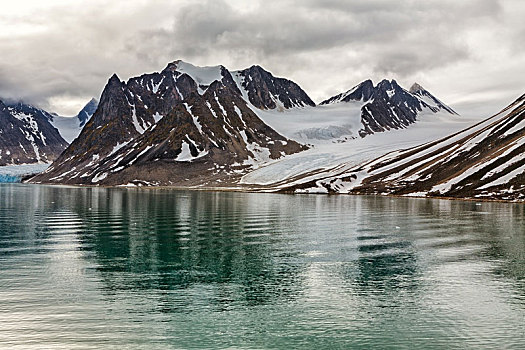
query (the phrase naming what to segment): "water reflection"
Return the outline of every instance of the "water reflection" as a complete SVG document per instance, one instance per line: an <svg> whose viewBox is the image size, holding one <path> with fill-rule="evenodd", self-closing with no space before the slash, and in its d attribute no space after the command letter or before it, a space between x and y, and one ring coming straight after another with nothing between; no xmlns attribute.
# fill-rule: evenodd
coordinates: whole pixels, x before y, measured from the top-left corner
<svg viewBox="0 0 525 350"><path fill-rule="evenodd" d="M146 292L150 290L168 291L199 288L207 290L206 300L197 301L224 308L235 302L249 305L266 303L280 299L292 300L299 295L301 266L294 259L294 254L272 252L271 245L280 220L271 215L258 216L257 212L261 210L276 213L263 198L256 203L248 201L246 196L232 193L180 192L162 190L136 191L97 189L90 189L75 197L74 210L83 217L87 229L80 237L86 250L92 252L99 265L97 269L106 284L106 293L118 297L120 291L138 290ZM180 311L181 305L168 305L164 299L162 311ZM281 259L287 259L287 264L282 263ZM187 303L182 309L190 307ZM202 294L195 297L203 298Z"/></svg>
<svg viewBox="0 0 525 350"><path fill-rule="evenodd" d="M440 339L442 347L489 346L496 341L511 346L525 342L521 324L525 314L525 214L523 205L358 196L306 196L154 190L54 187L48 186L0 185L0 281L5 287L0 294L0 307L6 311L0 321L12 324L13 333L0 334L0 339L15 339L15 328L30 325L34 329L56 329L72 339L100 327L100 318L107 329L98 336L108 344L122 344L123 339L114 339L119 334L126 334L125 344L138 344L156 339L165 346L191 347L197 339L203 347L315 347L331 345L335 347L368 347L376 343L427 346L428 339ZM68 320L67 333L61 324L49 325L43 319L55 317L57 308ZM69 325L76 318L78 328ZM134 330L132 335L120 327Z"/></svg>

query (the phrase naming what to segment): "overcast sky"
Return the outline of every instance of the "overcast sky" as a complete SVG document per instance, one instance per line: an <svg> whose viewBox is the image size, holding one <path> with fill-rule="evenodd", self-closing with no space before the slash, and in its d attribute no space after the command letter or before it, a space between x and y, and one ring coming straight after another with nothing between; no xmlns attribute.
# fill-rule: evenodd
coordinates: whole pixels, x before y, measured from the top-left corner
<svg viewBox="0 0 525 350"><path fill-rule="evenodd" d="M92 97L98 97L109 77L115 72L122 79L163 69L168 62L179 59L198 65L223 65L232 70L245 68L257 63L274 74L295 81L317 102L348 89L366 79L395 79L407 89L415 80L461 113L493 113L525 92L525 1L515 0L377 0L349 1L327 0L193 0L189 1L147 0L105 1L97 0L0 0L0 94L1 98L20 99L63 115L74 115Z"/></svg>

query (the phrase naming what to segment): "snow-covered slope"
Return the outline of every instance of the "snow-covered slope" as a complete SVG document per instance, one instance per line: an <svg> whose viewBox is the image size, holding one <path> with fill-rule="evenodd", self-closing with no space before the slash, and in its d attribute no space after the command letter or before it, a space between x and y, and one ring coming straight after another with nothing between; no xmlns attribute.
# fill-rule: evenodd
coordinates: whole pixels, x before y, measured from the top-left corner
<svg viewBox="0 0 525 350"><path fill-rule="evenodd" d="M317 173L310 177L302 175L296 179L288 177L280 183L270 182L267 187L303 192L387 194L399 195L515 200L525 200L525 119L525 94L497 115L471 125L465 129L456 130L463 125L463 121L454 126L449 122L443 125L418 123L408 130L400 137L386 137L392 144L381 146L376 158L368 156L360 160L354 154L344 166L341 158L333 163L340 165ZM255 180L263 184L264 171L275 172L279 170L266 167L246 176L244 181ZM432 137L426 141L409 147L419 138L409 132L432 132ZM369 145L368 140L373 140L374 136L362 140L366 142L368 152L373 151L375 145ZM290 168L289 164L284 166L276 162L274 167ZM395 136L397 132L393 132L388 136ZM411 140L403 144L402 139ZM390 149L390 153L379 155Z"/></svg>
<svg viewBox="0 0 525 350"><path fill-rule="evenodd" d="M52 126L50 122L51 115L45 111L23 103L18 103L6 105L0 100L0 165L43 163L48 163L57 158L66 147L67 143L60 135L57 129Z"/></svg>
<svg viewBox="0 0 525 350"><path fill-rule="evenodd" d="M80 133L85 124L87 123L96 110L98 102L95 98L91 99L75 117L68 117L60 116L56 114L51 114L50 119L53 126L58 129L61 135L67 142L71 143Z"/></svg>
<svg viewBox="0 0 525 350"><path fill-rule="evenodd" d="M82 129L79 125L79 120L74 117L67 117L61 116L54 114L52 118L51 123L59 132L62 137L70 144L80 133Z"/></svg>
<svg viewBox="0 0 525 350"><path fill-rule="evenodd" d="M295 108L280 111L278 110L260 110L252 107L255 113L270 126L289 138L293 139L302 143L315 145L319 144L343 142L356 138L360 138L357 132L361 128L360 109L360 105L350 104L339 104L335 105Z"/></svg>
<svg viewBox="0 0 525 350"><path fill-rule="evenodd" d="M323 179L359 167L363 164L392 151L408 148L446 136L459 131L479 122L479 118L452 117L449 113L428 113L419 114L418 121L405 129L401 129L369 135L363 138L358 137L341 142L341 137L327 140L309 140L315 141L313 147L306 151L271 162L262 167L251 172L243 177L241 182L248 187L271 191L293 189L301 184L310 187L316 187L315 183L310 183L314 179ZM284 127L293 132L293 128L283 123ZM268 122L278 130L283 131L278 127ZM324 188L320 186L320 191L327 192ZM320 106L329 108L331 106ZM358 119L359 115L354 116Z"/></svg>

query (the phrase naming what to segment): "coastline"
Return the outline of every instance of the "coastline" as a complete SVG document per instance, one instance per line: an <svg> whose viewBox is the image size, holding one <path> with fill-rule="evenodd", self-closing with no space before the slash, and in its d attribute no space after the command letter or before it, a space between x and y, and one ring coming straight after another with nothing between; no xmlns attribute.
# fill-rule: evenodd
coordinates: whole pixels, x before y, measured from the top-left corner
<svg viewBox="0 0 525 350"><path fill-rule="evenodd" d="M251 187L234 187L222 186L216 187L204 186L194 187L172 186L138 186L116 185L95 185L73 184L47 183L37 183L25 182L23 178L21 184L79 188L95 188L141 190L165 190L188 191L215 192L229 192L248 193L271 194L300 195L342 196L362 196L383 197L398 198L421 199L446 200L455 201L480 202L493 202L513 204L525 204L525 200L510 200L490 198L478 198L456 197L414 196L406 195L384 194L352 193L298 193L288 190L264 190Z"/></svg>

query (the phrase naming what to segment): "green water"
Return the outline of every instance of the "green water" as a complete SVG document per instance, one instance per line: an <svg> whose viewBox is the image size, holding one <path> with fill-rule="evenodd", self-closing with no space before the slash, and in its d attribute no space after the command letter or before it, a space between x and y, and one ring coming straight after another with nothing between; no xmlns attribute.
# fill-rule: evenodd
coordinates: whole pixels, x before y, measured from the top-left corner
<svg viewBox="0 0 525 350"><path fill-rule="evenodd" d="M357 196L286 195L55 187L3 183L0 187L0 349L112 349L259 348L299 349L440 348L444 349L525 348L525 205Z"/></svg>

